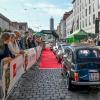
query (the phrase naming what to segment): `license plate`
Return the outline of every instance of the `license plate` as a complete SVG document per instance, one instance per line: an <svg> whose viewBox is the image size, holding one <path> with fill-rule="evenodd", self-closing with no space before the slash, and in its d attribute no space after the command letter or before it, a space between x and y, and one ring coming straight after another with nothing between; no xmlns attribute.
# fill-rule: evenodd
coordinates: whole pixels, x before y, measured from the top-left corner
<svg viewBox="0 0 100 100"><path fill-rule="evenodd" d="M95 72L97 73L89 73L89 81L98 81L99 79L99 73Z"/></svg>

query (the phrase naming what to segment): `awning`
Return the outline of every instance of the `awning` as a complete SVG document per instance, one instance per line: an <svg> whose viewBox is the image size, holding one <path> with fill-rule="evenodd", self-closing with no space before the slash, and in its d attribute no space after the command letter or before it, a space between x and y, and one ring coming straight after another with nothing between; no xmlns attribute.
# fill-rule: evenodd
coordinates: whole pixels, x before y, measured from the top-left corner
<svg viewBox="0 0 100 100"><path fill-rule="evenodd" d="M78 30L74 32L67 38L67 42L71 43L75 42L79 42L84 39L87 39L88 37L88 33L87 33L83 30Z"/></svg>
<svg viewBox="0 0 100 100"><path fill-rule="evenodd" d="M33 35L41 36L45 35L41 32L35 32L37 33L33 33Z"/></svg>

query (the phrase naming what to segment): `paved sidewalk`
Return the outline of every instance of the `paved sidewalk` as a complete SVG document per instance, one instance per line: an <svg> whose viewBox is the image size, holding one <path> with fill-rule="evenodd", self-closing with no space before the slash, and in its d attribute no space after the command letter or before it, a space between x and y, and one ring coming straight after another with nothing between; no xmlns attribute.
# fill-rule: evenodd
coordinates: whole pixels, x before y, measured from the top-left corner
<svg viewBox="0 0 100 100"><path fill-rule="evenodd" d="M7 100L100 100L100 94L99 90L96 89L96 90L93 89L87 90L83 89L85 90L80 89L82 90L73 91L73 92L68 91L66 82L66 78L65 80L61 75L61 70L59 69L52 69L44 70L40 70L36 67L32 67L34 68L31 68L28 72L24 74L14 88L14 89L10 95Z"/></svg>

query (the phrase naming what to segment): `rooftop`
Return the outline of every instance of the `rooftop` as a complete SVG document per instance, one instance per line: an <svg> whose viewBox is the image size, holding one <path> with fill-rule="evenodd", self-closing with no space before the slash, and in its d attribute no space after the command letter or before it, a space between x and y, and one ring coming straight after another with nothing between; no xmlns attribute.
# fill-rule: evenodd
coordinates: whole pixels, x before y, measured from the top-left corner
<svg viewBox="0 0 100 100"><path fill-rule="evenodd" d="M63 20L65 20L72 14L73 10L72 10L68 12L64 12L66 13L63 15Z"/></svg>
<svg viewBox="0 0 100 100"><path fill-rule="evenodd" d="M73 43L70 45L76 47L89 46L93 46L95 45L90 45L90 44L86 42L81 42L83 43Z"/></svg>
<svg viewBox="0 0 100 100"><path fill-rule="evenodd" d="M94 49L99 50L99 48L97 46L88 44L84 45L80 43L80 45L72 45L67 47L74 51L81 49L89 49L93 50Z"/></svg>
<svg viewBox="0 0 100 100"><path fill-rule="evenodd" d="M55 32L57 31L45 30L40 31L45 34L52 34L54 37L59 38L58 34Z"/></svg>
<svg viewBox="0 0 100 100"><path fill-rule="evenodd" d="M0 18L1 18L8 22L9 24L11 21L9 19L2 14L0 12Z"/></svg>

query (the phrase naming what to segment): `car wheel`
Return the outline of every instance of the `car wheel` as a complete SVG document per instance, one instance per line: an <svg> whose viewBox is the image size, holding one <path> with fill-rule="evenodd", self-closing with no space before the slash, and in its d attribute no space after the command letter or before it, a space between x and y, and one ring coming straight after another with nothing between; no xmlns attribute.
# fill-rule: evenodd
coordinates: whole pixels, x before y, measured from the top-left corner
<svg viewBox="0 0 100 100"><path fill-rule="evenodd" d="M74 85L71 83L71 79L69 75L67 73L67 80L68 90L72 91L74 89Z"/></svg>

